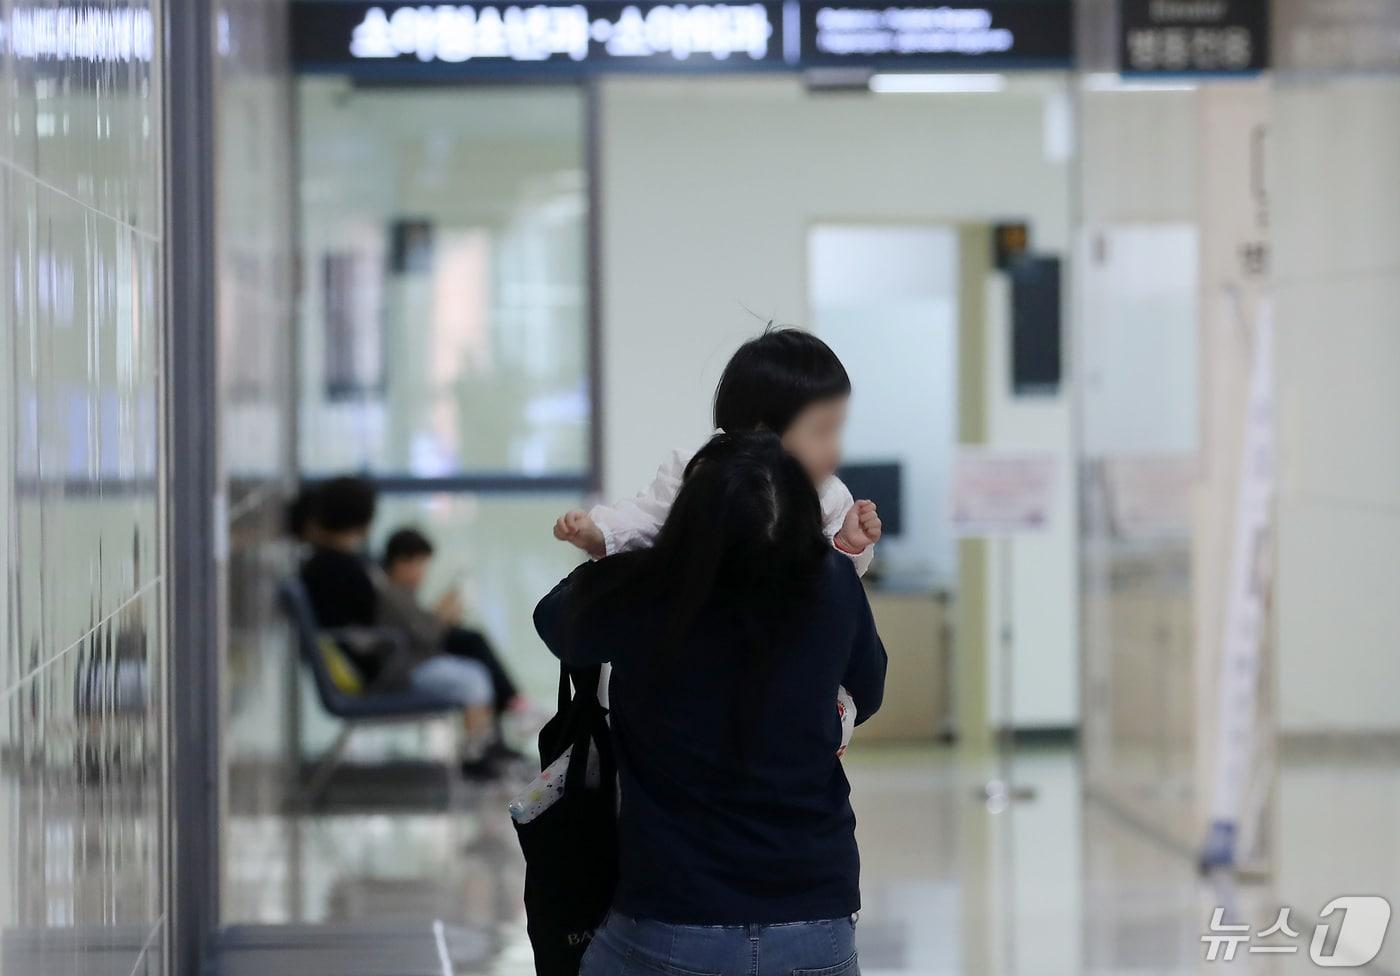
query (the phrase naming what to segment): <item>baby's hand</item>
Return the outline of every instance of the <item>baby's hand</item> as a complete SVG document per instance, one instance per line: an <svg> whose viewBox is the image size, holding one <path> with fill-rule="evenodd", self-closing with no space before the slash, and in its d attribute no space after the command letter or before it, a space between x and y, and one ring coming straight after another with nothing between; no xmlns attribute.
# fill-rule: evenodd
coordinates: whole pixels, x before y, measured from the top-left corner
<svg viewBox="0 0 1400 976"><path fill-rule="evenodd" d="M588 514L581 510L570 510L556 521L553 532L555 538L570 543L584 551L594 558L601 558L606 555L606 548L602 532Z"/></svg>
<svg viewBox="0 0 1400 976"><path fill-rule="evenodd" d="M861 500L856 502L846 515L842 528L836 535L835 540L839 548L852 553L860 553L879 540L882 534L882 525L874 502L869 500Z"/></svg>

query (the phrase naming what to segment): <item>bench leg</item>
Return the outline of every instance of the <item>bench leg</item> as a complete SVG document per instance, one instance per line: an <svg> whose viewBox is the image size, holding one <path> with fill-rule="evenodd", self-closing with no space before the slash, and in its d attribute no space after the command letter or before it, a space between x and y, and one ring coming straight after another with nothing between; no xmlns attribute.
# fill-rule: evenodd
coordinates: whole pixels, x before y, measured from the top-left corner
<svg viewBox="0 0 1400 976"><path fill-rule="evenodd" d="M447 720L448 729L451 734L446 769L447 780L446 785L447 792L446 797L449 808L458 807L463 797L463 777L461 769L462 757L462 730L460 717L454 713Z"/></svg>
<svg viewBox="0 0 1400 976"><path fill-rule="evenodd" d="M324 791L340 761L353 731L353 725L345 722L334 743L321 758L306 785L304 792L308 803L315 803Z"/></svg>

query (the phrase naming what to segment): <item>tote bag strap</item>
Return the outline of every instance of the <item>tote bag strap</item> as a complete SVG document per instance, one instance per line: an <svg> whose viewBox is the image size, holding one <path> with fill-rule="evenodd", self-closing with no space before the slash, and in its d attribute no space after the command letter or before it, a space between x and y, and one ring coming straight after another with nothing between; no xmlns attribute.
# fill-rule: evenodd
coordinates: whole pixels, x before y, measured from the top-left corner
<svg viewBox="0 0 1400 976"><path fill-rule="evenodd" d="M586 728L592 726L594 713L600 710L595 692L602 672L599 667L573 669L561 664L558 692L558 712L552 723L557 727L550 734L552 753L557 756L576 741Z"/></svg>
<svg viewBox="0 0 1400 976"><path fill-rule="evenodd" d="M569 708L571 701L571 681L569 669L561 663L557 695L557 714L564 714Z"/></svg>
<svg viewBox="0 0 1400 976"><path fill-rule="evenodd" d="M601 669L590 669L584 673L575 672L575 683L577 687L579 677L583 676L584 686L577 689L569 717L578 723L570 725L571 756L565 775L565 793L585 790L588 760L591 747L598 750L602 785L610 784L615 778L615 760L610 730L606 720L606 713L597 699L596 688Z"/></svg>

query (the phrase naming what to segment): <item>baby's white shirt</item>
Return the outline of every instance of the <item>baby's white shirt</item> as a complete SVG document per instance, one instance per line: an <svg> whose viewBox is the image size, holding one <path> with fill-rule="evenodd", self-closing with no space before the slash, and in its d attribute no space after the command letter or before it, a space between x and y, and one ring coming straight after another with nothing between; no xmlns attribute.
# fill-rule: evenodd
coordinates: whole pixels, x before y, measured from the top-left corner
<svg viewBox="0 0 1400 976"><path fill-rule="evenodd" d="M607 555L648 547L653 543L680 489L685 468L694 453L673 450L659 468L651 484L633 498L608 505L596 505L588 513L602 533ZM831 476L820 485L818 491L825 535L830 541L839 532L849 511L854 505L853 495L839 478ZM850 556L858 574L863 576L873 559L875 545L870 545L859 554Z"/></svg>

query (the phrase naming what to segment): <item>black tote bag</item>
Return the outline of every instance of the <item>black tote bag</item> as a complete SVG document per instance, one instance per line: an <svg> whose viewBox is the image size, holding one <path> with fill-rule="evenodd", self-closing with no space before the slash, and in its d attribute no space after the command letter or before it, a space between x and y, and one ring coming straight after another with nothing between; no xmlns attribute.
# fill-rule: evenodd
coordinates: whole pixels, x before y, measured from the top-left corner
<svg viewBox="0 0 1400 976"><path fill-rule="evenodd" d="M616 768L604 709L597 700L600 667L572 670L561 665L558 712L543 728L538 739L543 769L572 746L562 796L530 822L515 825L526 862L524 893L528 933L533 949L537 976L577 976L583 953L611 905L617 878ZM596 787L585 783L590 747L597 750L600 781Z"/></svg>

